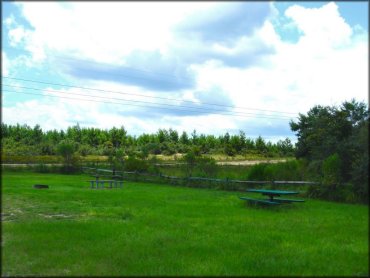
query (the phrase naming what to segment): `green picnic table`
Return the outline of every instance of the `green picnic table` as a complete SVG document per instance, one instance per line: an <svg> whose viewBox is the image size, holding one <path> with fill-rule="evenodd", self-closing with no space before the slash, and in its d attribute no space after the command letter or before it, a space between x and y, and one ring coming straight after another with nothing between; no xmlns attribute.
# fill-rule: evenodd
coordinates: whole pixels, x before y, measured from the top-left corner
<svg viewBox="0 0 370 278"><path fill-rule="evenodd" d="M256 203L272 205L278 205L282 203L303 202L304 202L304 200L294 199L289 199L275 198L273 197L277 197L289 195L296 195L300 193L297 191L274 190L266 189L248 189L247 192L251 192L260 193L265 196L267 196L270 198L266 199L256 199L248 197L240 197L240 199L250 201L248 202Z"/></svg>
<svg viewBox="0 0 370 278"><path fill-rule="evenodd" d="M115 188L119 188L118 187L122 188L123 184L123 181L121 180L101 180L98 179L94 180L87 181L91 183L91 189L93 189L95 188L94 185L96 184L96 189L99 189L99 183L102 189L103 187L104 189L104 184L107 183L109 183L109 187L107 188L113 188L112 185L113 184Z"/></svg>

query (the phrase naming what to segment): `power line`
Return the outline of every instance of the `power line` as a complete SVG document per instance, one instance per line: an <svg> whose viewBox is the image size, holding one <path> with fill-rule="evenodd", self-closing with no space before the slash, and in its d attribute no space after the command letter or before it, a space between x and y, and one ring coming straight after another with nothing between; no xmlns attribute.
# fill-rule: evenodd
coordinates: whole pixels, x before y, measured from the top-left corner
<svg viewBox="0 0 370 278"><path fill-rule="evenodd" d="M86 90L90 90L102 92L106 92L134 96L138 96L148 98L160 99L164 100L177 101L185 102L200 105L210 105L228 108L251 110L265 112L270 112L282 114L288 114L295 115L298 113L280 111L274 110L270 110L251 108L234 106L218 104L201 102L200 103L193 101L162 97L154 96L150 96L141 94L125 93L125 92L106 90L93 88L77 86L70 85L57 83L47 82L21 78L11 77L7 76L3 76L3 79L4 78L23 81L43 84L61 86L73 88L77 88Z"/></svg>
<svg viewBox="0 0 370 278"><path fill-rule="evenodd" d="M90 101L102 103L106 103L120 105L133 106L142 107L149 108L147 107L154 108L158 108L167 110L180 111L192 112L199 113L199 111L179 109L174 109L163 107L154 106L142 105L129 104L113 102L95 100L91 99L81 98L74 98L61 96L47 95L46 96L52 97L69 99L74 100ZM230 113L212 113L218 115L223 115L240 117L244 117L249 118L253 116L246 116ZM267 116L269 115L264 115L250 114L255 116L255 117L271 119L287 119L289 118L269 117ZM45 96L44 94L40 94L25 92L19 92L15 91L3 90L4 92L8 92L19 93L29 95L36 95ZM78 95L85 96L89 96L87 95L80 94ZM92 97L96 97L100 98L102 97L94 96ZM122 100L125 101L130 101L128 100Z"/></svg>
<svg viewBox="0 0 370 278"><path fill-rule="evenodd" d="M130 100L118 98L106 97L89 95L77 93L74 93L74 95L84 96L105 99L124 101L139 103L152 104L162 106L170 106L178 108L187 108L186 112L187 111L189 111L188 108L195 110L203 111L218 112L223 112L225 116L226 115L249 115L263 116L267 118L271 118L271 117L275 118L286 119L291 119L291 117L280 116L266 115L260 115L255 113L239 112L226 111L217 109L213 109L197 107L186 106L180 105L166 104L149 102L136 100ZM44 89L28 87L3 84L3 86L5 86L15 88L29 89L39 91L43 91L55 93L60 93L65 94L65 92L64 92L53 90ZM181 111L186 111L182 109L181 109Z"/></svg>
<svg viewBox="0 0 370 278"><path fill-rule="evenodd" d="M48 97L61 98L66 99L77 100L95 102L102 103L106 103L118 105L133 106L142 107L149 108L147 107L154 108L158 108L163 110L184 111L192 113L199 113L199 111L195 111L191 110L192 111L182 109L178 109L162 107L154 106L143 105L131 104L120 103L114 102L104 101L91 99L81 98L74 98L62 96L48 95L46 95ZM3 90L3 92L17 93L21 94L32 95L36 95L43 96L45 97L45 94L41 94L25 92L20 92L7 90ZM233 114L229 113L230 114L222 113L214 113L212 114L219 115L224 115L238 117L250 118L253 116L246 116ZM273 119L277 120L278 119L282 119L284 118L273 117L269 117L265 115L259 116L261 115L254 115L254 117Z"/></svg>

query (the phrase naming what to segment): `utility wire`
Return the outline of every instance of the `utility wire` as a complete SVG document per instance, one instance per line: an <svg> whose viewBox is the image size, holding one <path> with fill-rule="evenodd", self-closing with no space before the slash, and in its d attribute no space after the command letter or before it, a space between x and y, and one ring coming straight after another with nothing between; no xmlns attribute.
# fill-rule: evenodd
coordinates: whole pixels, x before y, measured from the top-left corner
<svg viewBox="0 0 370 278"><path fill-rule="evenodd" d="M133 104L129 104L113 102L98 100L82 98L74 98L62 96L50 95L41 94L25 92L20 92L7 90L3 90L3 92L18 93L20 94L33 95L45 96L50 97L77 100L95 102L102 103L106 103L119 105L132 106L142 107L149 108L147 107L154 108L158 108L164 110L180 111L184 111L192 113L198 113L199 115L199 111L179 109L162 107L154 106L143 105ZM281 119L283 118L273 117L269 117L265 115L259 116L261 115L247 116L240 115L221 113L214 113L212 114L220 115L224 115L238 117L249 118L254 117L272 119L278 120L276 119Z"/></svg>
<svg viewBox="0 0 370 278"><path fill-rule="evenodd" d="M86 90L90 90L104 92L114 93L127 95L134 96L138 96L148 98L160 99L174 101L178 101L190 103L199 105L210 105L223 107L230 108L259 111L264 112L270 112L282 114L286 114L297 115L297 113L290 112L286 112L274 110L257 109L253 108L242 107L226 105L202 102L200 103L193 101L176 99L172 98L168 98L155 96L151 96L140 94L127 93L123 92L107 90L92 88L71 85L56 83L41 81L34 80L21 78L11 77L7 76L3 76L3 78L22 81L37 83L51 85L61 86L73 88L77 88Z"/></svg>
<svg viewBox="0 0 370 278"><path fill-rule="evenodd" d="M280 116L266 115L261 115L254 113L225 111L224 110L214 109L196 107L179 105L170 104L166 104L150 102L135 100L131 100L119 98L106 97L90 95L77 93L73 93L73 95L77 95L82 96L98 98L102 99L117 100L131 102L139 103L152 104L162 106L170 106L178 108L184 108L188 109L189 108L194 110L215 112L219 112L228 113L224 115L252 115L269 117L284 119L291 119L291 117ZM66 94L66 92L44 89L28 87L3 84L3 86L5 86L15 88L27 89L39 91L44 91L53 93L57 93ZM182 109L181 109L182 111L186 111Z"/></svg>

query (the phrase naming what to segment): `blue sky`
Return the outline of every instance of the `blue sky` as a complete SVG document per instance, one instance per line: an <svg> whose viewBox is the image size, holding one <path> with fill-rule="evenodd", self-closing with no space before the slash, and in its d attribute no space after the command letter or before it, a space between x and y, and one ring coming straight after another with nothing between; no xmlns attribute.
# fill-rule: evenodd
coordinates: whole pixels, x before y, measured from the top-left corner
<svg viewBox="0 0 370 278"><path fill-rule="evenodd" d="M368 102L368 2L136 2L2 2L2 88L3 122L10 124L40 124L43 129L64 129L78 123L82 126L105 128L124 125L130 134L154 133L160 128L170 128L190 132L196 129L198 133L212 134L237 133L242 130L250 137L262 136L273 141L287 137L296 140L289 128L289 121L296 119L298 113L305 113L315 105L337 105L352 98Z"/></svg>

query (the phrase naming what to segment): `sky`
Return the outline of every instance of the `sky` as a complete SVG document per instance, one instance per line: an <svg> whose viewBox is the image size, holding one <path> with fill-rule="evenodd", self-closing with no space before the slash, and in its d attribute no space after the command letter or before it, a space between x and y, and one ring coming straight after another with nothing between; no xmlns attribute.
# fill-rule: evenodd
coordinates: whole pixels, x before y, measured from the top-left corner
<svg viewBox="0 0 370 278"><path fill-rule="evenodd" d="M296 121L300 113L305 114L315 105L338 105L352 99L368 103L368 25L368 2L144 2L2 2L2 122L8 124L26 124L32 127L39 124L43 130L62 129L76 125L106 129L123 126L132 135L157 132L160 128L217 135L244 131L249 138L260 136L273 142L287 137L296 142L295 134L290 130L289 121Z"/></svg>

